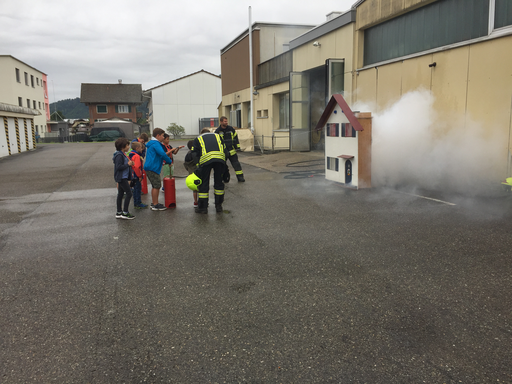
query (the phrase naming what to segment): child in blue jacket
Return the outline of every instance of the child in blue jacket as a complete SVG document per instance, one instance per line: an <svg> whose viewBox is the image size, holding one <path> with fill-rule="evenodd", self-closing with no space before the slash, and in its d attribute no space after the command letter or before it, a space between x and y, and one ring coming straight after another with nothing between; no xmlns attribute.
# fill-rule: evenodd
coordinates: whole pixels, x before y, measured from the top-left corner
<svg viewBox="0 0 512 384"><path fill-rule="evenodd" d="M147 177L150 181L152 185L152 189L151 193L152 199L151 209L156 211L159 210L164 210L167 208L162 204L158 204L159 191L161 187L161 183L160 174L162 169L163 161L164 161L168 164L172 164L172 159L168 156L173 152L171 151L165 152L161 143L164 138L165 131L160 128L155 128L153 131L153 136L146 145L147 152L146 153L146 160L144 165L144 169L146 172Z"/></svg>

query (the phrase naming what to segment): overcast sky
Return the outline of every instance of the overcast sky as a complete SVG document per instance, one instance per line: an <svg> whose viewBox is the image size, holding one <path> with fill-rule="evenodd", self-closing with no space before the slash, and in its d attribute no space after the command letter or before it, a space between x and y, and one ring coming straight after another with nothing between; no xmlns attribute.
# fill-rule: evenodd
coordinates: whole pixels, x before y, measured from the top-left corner
<svg viewBox="0 0 512 384"><path fill-rule="evenodd" d="M248 10L251 5L253 22L267 22L317 25L323 23L330 12L349 10L355 0L328 0L308 1L286 0L148 0L144 1L126 0L0 0L0 54L12 56L47 74L50 102L71 98L80 97L80 83L116 83L120 78L125 83L136 83L147 89L176 79L203 69L214 74L220 74L220 50L247 28L249 21Z"/></svg>

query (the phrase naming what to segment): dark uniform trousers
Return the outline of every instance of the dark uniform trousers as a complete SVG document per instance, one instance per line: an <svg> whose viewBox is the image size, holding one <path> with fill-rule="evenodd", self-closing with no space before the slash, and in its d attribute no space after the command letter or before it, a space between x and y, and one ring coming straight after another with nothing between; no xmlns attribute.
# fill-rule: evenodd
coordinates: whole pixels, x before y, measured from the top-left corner
<svg viewBox="0 0 512 384"><path fill-rule="evenodd" d="M227 165L228 158L235 171L236 176L239 181L242 181L244 178L243 174L242 167L238 159L237 150L239 150L240 146L237 133L232 126L228 126L224 129L220 126L216 129L215 133L219 134L223 137L228 153L226 153L226 172L229 172Z"/></svg>
<svg viewBox="0 0 512 384"><path fill-rule="evenodd" d="M236 176L237 174L237 178L241 175L243 175L243 173L241 165L238 159L238 156L236 152L235 153L234 155L229 155L229 156L226 160L226 164L227 166L227 160L229 160L235 171ZM228 169L226 165L226 170L229 172L229 170Z"/></svg>
<svg viewBox="0 0 512 384"><path fill-rule="evenodd" d="M200 166L196 172L202 181L198 188L198 209L204 209L208 207L209 185L209 181L212 168L214 173L214 185L215 205L223 204L224 198L224 189L223 174L226 168L225 162L211 162Z"/></svg>
<svg viewBox="0 0 512 384"><path fill-rule="evenodd" d="M201 183L198 187L198 205L196 212L207 212L209 192L210 175L212 170L214 171L214 184L215 204L219 206L218 210L224 199L224 190L223 175L226 165L225 160L226 152L226 148L221 136L217 134L207 133L196 138L191 149L193 158L196 159L199 166L195 173L201 179Z"/></svg>

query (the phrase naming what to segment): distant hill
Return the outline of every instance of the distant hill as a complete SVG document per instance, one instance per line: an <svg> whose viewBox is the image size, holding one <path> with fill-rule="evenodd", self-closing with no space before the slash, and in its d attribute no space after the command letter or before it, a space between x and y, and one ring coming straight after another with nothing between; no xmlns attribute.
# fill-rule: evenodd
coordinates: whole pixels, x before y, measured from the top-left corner
<svg viewBox="0 0 512 384"><path fill-rule="evenodd" d="M52 113L55 111L61 111L66 119L89 119L89 111L88 107L84 104L80 102L80 98L78 97L73 99L67 99L55 102L50 104L50 112ZM137 107L137 111L143 112L144 118L148 112L147 106L148 102L146 100L143 104Z"/></svg>
<svg viewBox="0 0 512 384"><path fill-rule="evenodd" d="M80 102L80 98L77 98L71 99L67 99L55 102L50 104L50 112L52 113L57 110L62 112L62 113L66 119L89 119L89 112L88 107L84 104Z"/></svg>

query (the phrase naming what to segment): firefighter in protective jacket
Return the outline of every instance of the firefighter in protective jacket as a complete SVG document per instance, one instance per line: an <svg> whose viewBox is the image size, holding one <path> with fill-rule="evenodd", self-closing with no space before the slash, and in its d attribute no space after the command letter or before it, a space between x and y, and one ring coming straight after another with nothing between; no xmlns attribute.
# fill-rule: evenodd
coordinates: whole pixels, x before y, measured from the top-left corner
<svg viewBox="0 0 512 384"><path fill-rule="evenodd" d="M216 129L215 133L223 136L224 142L226 146L228 153L226 161L229 159L235 171L236 176L239 182L245 182L245 181L241 165L238 159L237 153L240 149L240 146L237 133L233 127L228 125L227 117L223 116L220 119L220 126ZM228 170L227 166L225 170Z"/></svg>
<svg viewBox="0 0 512 384"><path fill-rule="evenodd" d="M208 213L209 185L210 173L213 168L214 174L214 191L216 212L223 212L222 204L224 200L224 189L223 174L226 168L226 147L221 136L211 132L206 128L201 131L201 135L194 140L191 150L194 161L198 167L194 173L201 179L201 183L198 187L198 206L195 210L196 213Z"/></svg>

